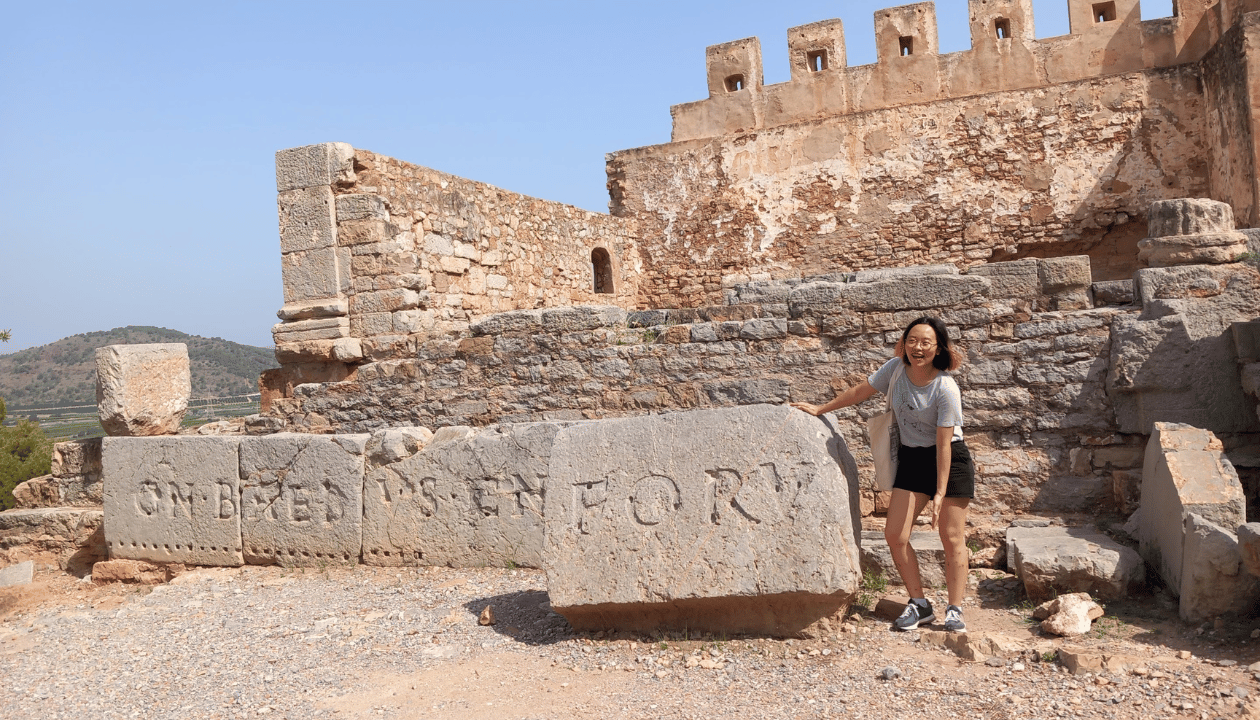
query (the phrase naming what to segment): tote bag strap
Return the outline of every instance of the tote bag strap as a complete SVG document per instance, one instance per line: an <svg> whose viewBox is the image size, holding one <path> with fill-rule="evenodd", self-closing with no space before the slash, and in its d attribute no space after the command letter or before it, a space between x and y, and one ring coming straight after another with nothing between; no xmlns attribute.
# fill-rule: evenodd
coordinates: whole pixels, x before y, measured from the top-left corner
<svg viewBox="0 0 1260 720"><path fill-rule="evenodd" d="M904 371L904 363L899 360L898 364L890 381L887 394L886 392L886 409L891 412L893 408L891 400L892 393L896 383Z"/></svg>

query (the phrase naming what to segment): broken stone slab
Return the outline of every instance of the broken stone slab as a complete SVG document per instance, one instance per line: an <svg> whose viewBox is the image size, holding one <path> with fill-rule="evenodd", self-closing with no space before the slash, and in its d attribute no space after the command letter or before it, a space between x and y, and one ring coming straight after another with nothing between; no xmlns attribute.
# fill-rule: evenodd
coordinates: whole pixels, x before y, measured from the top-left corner
<svg viewBox="0 0 1260 720"><path fill-rule="evenodd" d="M1158 572L1172 592L1180 592L1184 567L1183 552L1186 538L1184 520L1192 512L1221 528L1236 528L1245 521L1245 494L1236 472L1224 454L1222 444L1211 431L1182 424L1156 422L1146 448L1141 495L1141 513L1138 534L1140 555Z"/></svg>
<svg viewBox="0 0 1260 720"><path fill-rule="evenodd" d="M105 438L102 444L106 538L110 558L199 565L240 566L244 562L241 539L239 436L180 436L148 438Z"/></svg>
<svg viewBox="0 0 1260 720"><path fill-rule="evenodd" d="M364 493L363 562L377 566L432 565L466 567L518 565L534 567L542 566L544 489L555 435L567 422L494 425L477 431L465 426L441 428L423 443L423 433L411 441L393 436L397 430L374 434L369 455Z"/></svg>
<svg viewBox="0 0 1260 720"><path fill-rule="evenodd" d="M102 471L101 458L101 437L82 440L74 440L54 443L51 464L51 473L54 477L63 478L84 475L98 474Z"/></svg>
<svg viewBox="0 0 1260 720"><path fill-rule="evenodd" d="M948 649L961 659L972 662L982 662L989 657L1003 657L1020 653L1026 649L1026 645L1007 636L995 633L976 633L968 632L960 633L932 630L925 630L920 633L920 642L927 645Z"/></svg>
<svg viewBox="0 0 1260 720"><path fill-rule="evenodd" d="M1056 594L1085 593L1104 599L1119 599L1139 590L1145 583L1145 566L1137 552L1116 542L1092 527L1009 527L1006 533L1008 566L1023 582L1028 597L1034 601L1041 601Z"/></svg>
<svg viewBox="0 0 1260 720"><path fill-rule="evenodd" d="M8 566L0 569L0 587L7 587L26 584L30 584L33 580L34 566L34 561L27 561Z"/></svg>
<svg viewBox="0 0 1260 720"><path fill-rule="evenodd" d="M545 490L546 541L543 557L552 608L578 629L609 628L643 631L665 629L777 635L811 635L827 618L846 609L860 580L860 556L851 496L856 504L856 467L841 437L824 421L784 406L759 405L580 423L562 429L555 438Z"/></svg>
<svg viewBox="0 0 1260 720"><path fill-rule="evenodd" d="M58 480L51 475L45 475L22 482L12 489L12 493L15 503L15 507L20 508L56 507L60 505L60 486Z"/></svg>
<svg viewBox="0 0 1260 720"><path fill-rule="evenodd" d="M190 370L186 344L180 343L163 344L113 345L96 349L96 395L100 421L107 434L114 436L147 436L175 434L179 430L191 392Z"/></svg>
<svg viewBox="0 0 1260 720"><path fill-rule="evenodd" d="M789 297L789 310L792 318L804 315L821 315L845 312L894 311L953 307L971 302L988 291L990 284L987 278L976 275L928 275L905 276L873 282L836 284L819 282L802 285L793 290Z"/></svg>
<svg viewBox="0 0 1260 720"><path fill-rule="evenodd" d="M1146 665L1150 660L1125 655L1099 651L1095 649L1067 648L1059 648L1058 653L1058 658L1061 665L1074 675L1082 675L1088 673L1100 674L1107 672L1115 674Z"/></svg>
<svg viewBox="0 0 1260 720"><path fill-rule="evenodd" d="M155 585L168 582L186 569L182 564L158 564L136 560L115 559L95 563L91 569L91 580L99 584L114 582Z"/></svg>
<svg viewBox="0 0 1260 720"><path fill-rule="evenodd" d="M1260 522L1248 522L1237 527L1237 540L1244 569L1253 575L1260 577Z"/></svg>
<svg viewBox="0 0 1260 720"><path fill-rule="evenodd" d="M289 566L317 566L358 563L362 545L364 454L369 435L319 435L280 433L261 437L247 437L240 441L241 545L245 562L251 564L279 564Z"/></svg>
<svg viewBox="0 0 1260 720"><path fill-rule="evenodd" d="M938 533L930 531L916 531L911 534L910 542L918 559L922 583L926 587L943 587L945 583L944 567L945 561L945 552ZM880 573L890 582L901 584L902 580L896 569L889 547L882 531L862 531L861 536L861 563L863 571L875 571Z"/></svg>
<svg viewBox="0 0 1260 720"><path fill-rule="evenodd" d="M1247 236L1236 230L1232 207L1226 203L1204 198L1184 198L1158 201L1151 204L1148 217L1148 238L1139 242L1139 261L1151 267L1163 267L1172 265L1232 263L1241 254L1247 252Z"/></svg>
<svg viewBox="0 0 1260 720"><path fill-rule="evenodd" d="M1179 616L1187 622L1200 622L1226 614L1251 614L1255 610L1260 599L1260 580L1243 570L1243 556L1237 539L1232 533L1194 513L1185 515L1185 533L1179 601Z"/></svg>
<svg viewBox="0 0 1260 720"><path fill-rule="evenodd" d="M1103 616L1104 611L1086 591L1061 595L1042 604L1033 611L1033 618L1042 621L1041 626L1043 631L1063 637L1078 636L1088 633L1092 626L1092 621Z"/></svg>

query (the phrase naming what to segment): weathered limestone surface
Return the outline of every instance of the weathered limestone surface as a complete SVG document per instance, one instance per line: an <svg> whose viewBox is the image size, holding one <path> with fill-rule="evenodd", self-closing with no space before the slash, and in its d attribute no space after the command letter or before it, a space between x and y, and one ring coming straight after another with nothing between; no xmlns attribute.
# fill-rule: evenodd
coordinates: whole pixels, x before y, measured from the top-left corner
<svg viewBox="0 0 1260 720"><path fill-rule="evenodd" d="M1042 527L1009 527L1006 532L1008 566L1022 579L1028 598L1038 602L1056 594L1085 593L1107 600L1123 598L1142 587L1145 577L1144 563L1137 552L1116 542L1093 528L1071 528L1059 526Z"/></svg>
<svg viewBox="0 0 1260 720"><path fill-rule="evenodd" d="M1138 534L1141 555L1160 575L1170 589L1179 592L1183 587L1183 574L1188 566L1184 552L1187 540L1184 522L1188 514L1195 514L1207 521L1224 528L1236 528L1245 521L1245 496L1236 472L1225 456L1220 442L1212 432L1186 425L1156 422L1146 449L1141 497L1142 506Z"/></svg>
<svg viewBox="0 0 1260 720"><path fill-rule="evenodd" d="M0 587L6 587L24 584L28 584L33 581L34 561L26 561L0 569Z"/></svg>
<svg viewBox="0 0 1260 720"><path fill-rule="evenodd" d="M374 434L364 490L363 559L370 565L446 565L456 567L511 564L542 567L544 488L556 434L566 423L524 423L493 426L479 430L463 427L443 428L428 441L419 438L410 445L397 429Z"/></svg>
<svg viewBox="0 0 1260 720"><path fill-rule="evenodd" d="M1055 635L1067 637L1084 635L1091 629L1092 621L1103 616L1104 611L1086 591L1061 595L1045 602L1034 610L1033 617L1042 621L1041 626L1042 630Z"/></svg>
<svg viewBox="0 0 1260 720"><path fill-rule="evenodd" d="M919 562L921 579L925 586L943 586L945 582L944 566L945 556L943 544L938 533L933 531L916 531L911 534L910 544L914 549ZM901 579L882 531L861 531L861 562L863 571L878 571L892 583L902 583Z"/></svg>
<svg viewBox="0 0 1260 720"><path fill-rule="evenodd" d="M1107 375L1108 395L1113 398L1116 420L1122 433L1148 433L1155 421L1185 423L1222 432L1260 432L1254 400L1239 391L1242 379L1230 327L1235 323L1260 317L1260 272L1251 264L1235 263L1226 265L1192 265L1138 270L1135 278L1142 307L1141 316L1118 318L1112 327L1110 367Z"/></svg>
<svg viewBox="0 0 1260 720"><path fill-rule="evenodd" d="M244 561L251 564L275 564L305 566L357 563L362 546L364 454L369 435L304 435L283 433L242 439L239 448L241 508L240 527Z"/></svg>
<svg viewBox="0 0 1260 720"><path fill-rule="evenodd" d="M15 563L34 558L41 562L55 561L61 569L74 573L83 572L95 562L107 556L103 528L103 513L100 509L64 508L21 509L0 512L0 563Z"/></svg>
<svg viewBox="0 0 1260 720"><path fill-rule="evenodd" d="M186 345L180 344L115 345L96 349L97 380L96 393L101 424L108 434L116 436L147 436L173 434L178 431L191 393L191 379Z"/></svg>
<svg viewBox="0 0 1260 720"><path fill-rule="evenodd" d="M1184 520L1185 539L1180 590L1179 616L1188 622L1199 622L1228 613L1250 615L1257 609L1260 598L1260 579L1244 571L1243 560L1238 541L1234 534L1194 513L1187 513Z"/></svg>
<svg viewBox="0 0 1260 720"><path fill-rule="evenodd" d="M241 538L239 437L184 436L151 438L105 438L102 442L106 536L110 557L168 563L232 566L243 565Z"/></svg>
<svg viewBox="0 0 1260 720"><path fill-rule="evenodd" d="M699 631L798 634L846 607L860 577L859 547L850 503L852 478L844 477L840 467L852 467L843 440L822 421L783 406L750 406L571 425L556 435L546 482L546 543L543 555L552 607L578 628L614 627L627 629L688 628Z"/></svg>
<svg viewBox="0 0 1260 720"><path fill-rule="evenodd" d="M1240 525L1237 529L1237 540L1244 569L1253 575L1260 577L1260 522L1250 522Z"/></svg>
<svg viewBox="0 0 1260 720"><path fill-rule="evenodd" d="M56 443L53 449L51 473L58 487L59 503L66 506L90 506L99 507L103 501L101 446L101 437L92 439L74 440Z"/></svg>
<svg viewBox="0 0 1260 720"><path fill-rule="evenodd" d="M55 507L60 505L60 488L58 482L51 474L34 478L21 483L12 489L12 494L17 508Z"/></svg>
<svg viewBox="0 0 1260 720"><path fill-rule="evenodd" d="M1157 201L1151 204L1148 219L1148 237L1139 242L1139 260L1151 267L1165 267L1174 265L1230 263L1247 250L1247 236L1235 230L1233 211L1229 204L1209 199L1181 198Z"/></svg>

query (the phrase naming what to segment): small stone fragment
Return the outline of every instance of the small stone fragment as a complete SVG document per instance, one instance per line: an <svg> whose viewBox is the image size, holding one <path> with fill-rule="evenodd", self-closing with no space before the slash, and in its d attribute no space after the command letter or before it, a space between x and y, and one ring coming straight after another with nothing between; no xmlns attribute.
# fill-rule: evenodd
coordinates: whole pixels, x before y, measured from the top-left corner
<svg viewBox="0 0 1260 720"><path fill-rule="evenodd" d="M478 623L483 626L490 626L496 623L494 612L492 606L487 605L480 614Z"/></svg>
<svg viewBox="0 0 1260 720"><path fill-rule="evenodd" d="M902 677L902 672L894 666L886 666L879 672L879 678L886 681L890 681L900 677Z"/></svg>

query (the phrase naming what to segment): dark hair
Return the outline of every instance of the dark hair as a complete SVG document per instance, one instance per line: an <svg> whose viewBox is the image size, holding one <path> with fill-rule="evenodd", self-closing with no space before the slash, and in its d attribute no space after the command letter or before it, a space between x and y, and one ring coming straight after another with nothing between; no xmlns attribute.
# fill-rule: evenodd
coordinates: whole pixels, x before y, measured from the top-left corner
<svg viewBox="0 0 1260 720"><path fill-rule="evenodd" d="M950 340L946 326L938 318L925 316L914 319L908 324L896 346L896 354L906 365L910 363L905 351L905 346L909 333L915 326L925 324L932 328L936 337L937 353L932 361L932 365L939 370L955 371L962 363L962 357L957 348L951 345Z"/></svg>

